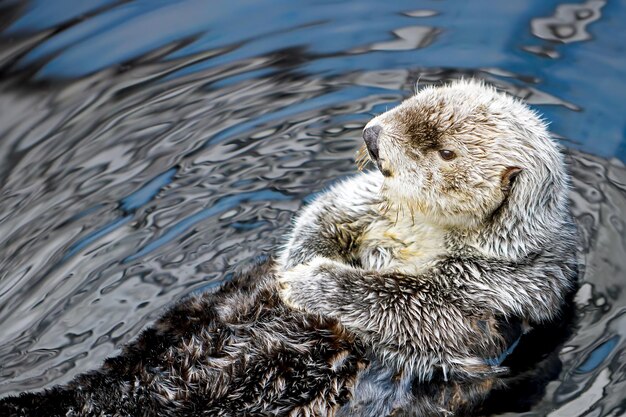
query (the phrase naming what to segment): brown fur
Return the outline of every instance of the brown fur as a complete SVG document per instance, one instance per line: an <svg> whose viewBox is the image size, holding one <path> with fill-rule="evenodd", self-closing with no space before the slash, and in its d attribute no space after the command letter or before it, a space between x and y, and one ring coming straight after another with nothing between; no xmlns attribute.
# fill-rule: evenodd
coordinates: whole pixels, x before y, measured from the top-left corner
<svg viewBox="0 0 626 417"><path fill-rule="evenodd" d="M107 360L100 370L81 375L67 385L55 387L45 392L24 394L0 400L0 416L80 416L119 415L146 416L332 416L339 406L347 402L358 373L366 364L362 349L353 335L347 332L336 320L291 310L278 298L270 262L255 268L223 286L217 293L193 296L175 306L133 342L124 348L121 354Z"/></svg>

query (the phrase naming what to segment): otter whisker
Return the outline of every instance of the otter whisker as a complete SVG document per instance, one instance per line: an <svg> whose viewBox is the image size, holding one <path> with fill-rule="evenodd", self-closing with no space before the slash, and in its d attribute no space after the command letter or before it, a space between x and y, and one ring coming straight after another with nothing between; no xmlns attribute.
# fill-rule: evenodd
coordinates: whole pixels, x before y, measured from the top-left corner
<svg viewBox="0 0 626 417"><path fill-rule="evenodd" d="M395 211L396 215L394 223L394 227L398 225L397 224L399 219L399 214L400 210L398 210L397 207ZM400 206L401 208L401 205Z"/></svg>
<svg viewBox="0 0 626 417"><path fill-rule="evenodd" d="M414 90L414 94L417 94L419 91L419 85L421 78L421 73L418 77L418 78L415 84Z"/></svg>
<svg viewBox="0 0 626 417"><path fill-rule="evenodd" d="M383 198L381 198L380 208L382 217L383 216L384 218L387 214L389 212L391 203Z"/></svg>
<svg viewBox="0 0 626 417"><path fill-rule="evenodd" d="M357 152L355 159L356 164L359 171L362 171L368 164L371 160L369 154L365 145L362 145Z"/></svg>

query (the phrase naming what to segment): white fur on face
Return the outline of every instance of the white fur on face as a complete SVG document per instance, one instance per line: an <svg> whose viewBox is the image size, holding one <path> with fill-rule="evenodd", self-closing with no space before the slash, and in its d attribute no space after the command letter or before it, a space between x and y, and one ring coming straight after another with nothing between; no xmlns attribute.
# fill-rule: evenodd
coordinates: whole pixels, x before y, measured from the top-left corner
<svg viewBox="0 0 626 417"><path fill-rule="evenodd" d="M470 227L478 225L500 205L505 197L502 185L502 175L510 167L521 167L527 176L533 176L541 182L543 171L552 166L561 165L561 158L541 119L523 103L479 82L473 81L458 81L447 86L424 89L395 108L373 119L366 127L378 125L382 128L378 146L382 166L393 174L385 179L384 190L389 199L405 205L441 225L455 227L463 226ZM457 157L448 161L442 159L438 152L443 149L454 151Z"/></svg>

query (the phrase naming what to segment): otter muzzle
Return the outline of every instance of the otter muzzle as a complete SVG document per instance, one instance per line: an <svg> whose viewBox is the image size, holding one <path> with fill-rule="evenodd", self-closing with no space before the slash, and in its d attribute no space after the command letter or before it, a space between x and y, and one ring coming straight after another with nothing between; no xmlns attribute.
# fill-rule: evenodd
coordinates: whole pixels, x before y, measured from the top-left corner
<svg viewBox="0 0 626 417"><path fill-rule="evenodd" d="M366 146L371 157L377 163L379 159L379 154L378 139L380 135L382 128L377 125L365 128L363 132L363 138L365 142Z"/></svg>

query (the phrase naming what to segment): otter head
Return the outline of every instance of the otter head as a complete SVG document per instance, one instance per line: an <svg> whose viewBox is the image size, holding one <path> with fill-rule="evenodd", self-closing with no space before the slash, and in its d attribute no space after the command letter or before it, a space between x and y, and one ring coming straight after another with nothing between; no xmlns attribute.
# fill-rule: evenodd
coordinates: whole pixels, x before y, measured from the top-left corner
<svg viewBox="0 0 626 417"><path fill-rule="evenodd" d="M548 134L544 124L537 115L522 103L481 83L474 81L458 81L446 86L425 88L393 109L376 117L366 125L363 135L369 156L385 177L382 191L387 200L444 227L472 229L492 220L494 216L514 193L523 210L530 210L560 178L564 180L562 157Z"/></svg>

